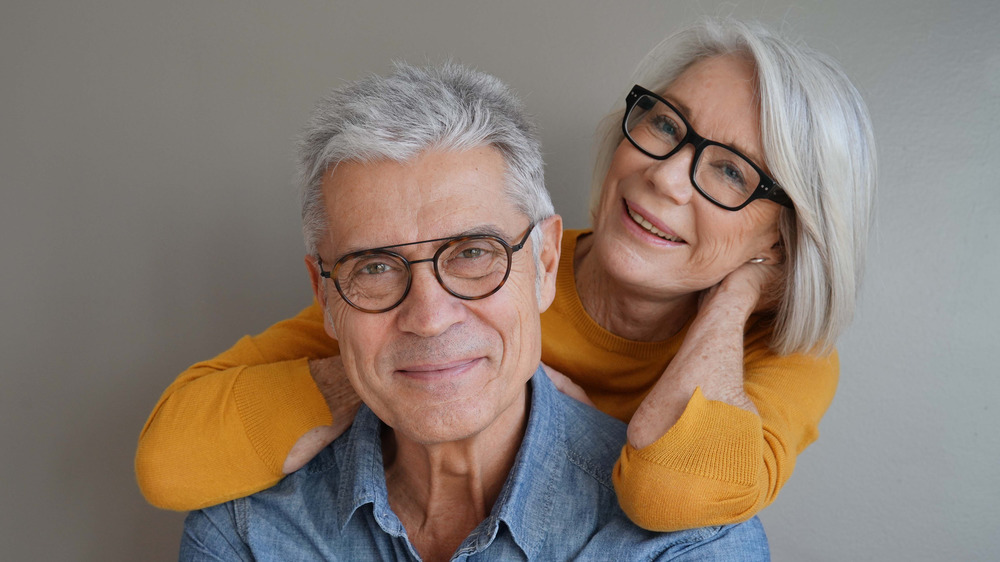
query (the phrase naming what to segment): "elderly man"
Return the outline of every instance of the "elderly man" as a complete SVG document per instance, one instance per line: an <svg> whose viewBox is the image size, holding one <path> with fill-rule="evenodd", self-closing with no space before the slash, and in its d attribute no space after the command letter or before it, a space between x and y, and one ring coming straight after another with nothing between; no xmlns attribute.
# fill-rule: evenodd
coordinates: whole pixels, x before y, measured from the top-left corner
<svg viewBox="0 0 1000 562"><path fill-rule="evenodd" d="M348 379L364 402L350 429L305 466L269 490L190 514L186 524L180 558L187 560L454 559L503 560L767 559L766 539L757 520L735 526L658 534L635 527L618 508L609 475L625 438L625 425L556 391L540 367L540 314L553 300L562 226L544 189L539 145L516 99L497 79L457 66L421 69L402 66L389 79L369 78L339 90L318 106L301 145L304 184L303 215L308 254L306 262L316 297L325 311L325 331L338 340Z"/></svg>

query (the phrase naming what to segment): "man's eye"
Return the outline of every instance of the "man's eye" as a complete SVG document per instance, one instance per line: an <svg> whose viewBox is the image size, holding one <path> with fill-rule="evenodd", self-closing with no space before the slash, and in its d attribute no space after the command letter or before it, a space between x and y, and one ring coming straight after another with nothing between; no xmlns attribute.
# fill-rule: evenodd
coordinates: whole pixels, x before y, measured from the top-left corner
<svg viewBox="0 0 1000 562"><path fill-rule="evenodd" d="M466 248L462 250L458 253L457 257L463 259L474 259L482 257L485 251L481 248L474 247L472 248Z"/></svg>
<svg viewBox="0 0 1000 562"><path fill-rule="evenodd" d="M376 262L363 265L361 269L360 267L359 273L367 275L375 275L382 274L387 272L391 269L390 265L383 262Z"/></svg>

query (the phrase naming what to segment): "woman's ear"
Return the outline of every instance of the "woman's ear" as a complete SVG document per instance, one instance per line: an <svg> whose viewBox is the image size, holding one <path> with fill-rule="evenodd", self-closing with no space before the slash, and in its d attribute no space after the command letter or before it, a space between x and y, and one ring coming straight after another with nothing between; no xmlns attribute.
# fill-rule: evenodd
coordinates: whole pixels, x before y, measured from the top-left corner
<svg viewBox="0 0 1000 562"><path fill-rule="evenodd" d="M783 263L785 259L784 247L782 242L780 240L768 248L757 252L753 256L748 263L772 265L777 265Z"/></svg>

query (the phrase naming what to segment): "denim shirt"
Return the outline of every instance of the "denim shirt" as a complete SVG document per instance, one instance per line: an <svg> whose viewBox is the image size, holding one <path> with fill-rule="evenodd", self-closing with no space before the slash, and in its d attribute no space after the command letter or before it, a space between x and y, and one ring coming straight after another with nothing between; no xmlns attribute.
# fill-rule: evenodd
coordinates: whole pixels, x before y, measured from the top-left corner
<svg viewBox="0 0 1000 562"><path fill-rule="evenodd" d="M625 424L558 392L540 368L530 381L530 412L525 434L513 466L490 515L476 527L453 554L452 560L484 561L507 560L769 560L769 552L762 526L756 518L742 524L666 533L651 532L633 525L620 509L610 480L612 469L626 438ZM191 513L186 520L180 553L180 560L256 560L260 561L327 560L420 560L403 526L389 505L381 449L382 422L363 404L351 428L307 464L274 487L251 496Z"/></svg>

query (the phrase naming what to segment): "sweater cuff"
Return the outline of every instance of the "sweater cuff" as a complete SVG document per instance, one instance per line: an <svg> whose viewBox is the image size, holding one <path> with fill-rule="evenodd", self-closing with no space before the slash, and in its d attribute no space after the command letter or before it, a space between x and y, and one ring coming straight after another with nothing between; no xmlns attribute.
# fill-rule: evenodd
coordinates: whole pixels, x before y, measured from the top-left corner
<svg viewBox="0 0 1000 562"><path fill-rule="evenodd" d="M308 358L245 368L236 379L233 390L236 406L250 442L265 466L276 474L282 474L284 462L293 445L309 430L332 423L331 413L310 372Z"/></svg>
<svg viewBox="0 0 1000 562"><path fill-rule="evenodd" d="M639 450L627 443L621 457L622 469L628 471L628 465L654 464L675 471L744 486L753 486L757 484L762 462L762 426L760 418L752 412L722 402L706 400L700 389L696 388L684 412L675 425L656 441Z"/></svg>

